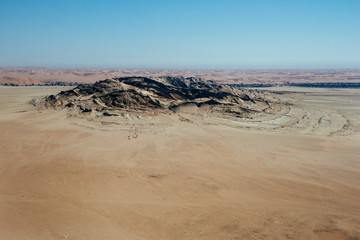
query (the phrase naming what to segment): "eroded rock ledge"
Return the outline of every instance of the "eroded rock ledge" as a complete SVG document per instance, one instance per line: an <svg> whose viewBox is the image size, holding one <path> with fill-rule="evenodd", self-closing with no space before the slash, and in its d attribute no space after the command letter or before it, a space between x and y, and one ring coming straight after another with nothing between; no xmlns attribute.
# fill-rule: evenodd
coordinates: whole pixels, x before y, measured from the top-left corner
<svg viewBox="0 0 360 240"><path fill-rule="evenodd" d="M221 85L211 81L206 81L199 78L191 77L158 77L154 78L142 77L123 77L103 80L89 85L81 85L67 91L63 91L56 95L51 95L42 100L41 105L50 108L67 108L85 113L100 113L106 116L115 116L124 112L150 113L175 112L195 112L200 113L228 115L239 117L247 117L252 113L268 111L272 109L270 101L266 100L256 91L250 90L246 90L226 85Z"/></svg>

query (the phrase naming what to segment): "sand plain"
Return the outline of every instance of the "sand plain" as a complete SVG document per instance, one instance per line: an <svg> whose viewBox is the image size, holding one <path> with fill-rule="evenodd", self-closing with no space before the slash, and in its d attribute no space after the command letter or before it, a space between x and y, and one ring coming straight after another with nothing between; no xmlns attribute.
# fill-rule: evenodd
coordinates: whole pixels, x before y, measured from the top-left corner
<svg viewBox="0 0 360 240"><path fill-rule="evenodd" d="M360 239L360 104L360 91L356 89L300 89L296 88L270 89L274 97L288 103L282 114L271 119L243 120L237 121L203 117L186 112L170 115L153 116L145 119L130 118L90 121L85 117L70 116L67 111L38 110L28 103L32 98L56 93L70 87L0 87L0 239L228 239L323 239Z"/></svg>
<svg viewBox="0 0 360 240"><path fill-rule="evenodd" d="M154 76L152 77L168 76L200 77L209 80L213 80L219 83L233 84L237 84L241 83L246 84L280 84L288 82L299 83L333 83L338 82L343 83L345 82L360 83L360 72L358 69L350 70L262 70L232 70L220 69L216 70L208 69L130 69L109 68L107 69L99 68L37 68L33 67L23 68L12 68L0 67L0 85L8 84L29 85L41 85L45 83L63 82L68 83L78 82L79 83L93 83L97 81L112 78L132 76Z"/></svg>

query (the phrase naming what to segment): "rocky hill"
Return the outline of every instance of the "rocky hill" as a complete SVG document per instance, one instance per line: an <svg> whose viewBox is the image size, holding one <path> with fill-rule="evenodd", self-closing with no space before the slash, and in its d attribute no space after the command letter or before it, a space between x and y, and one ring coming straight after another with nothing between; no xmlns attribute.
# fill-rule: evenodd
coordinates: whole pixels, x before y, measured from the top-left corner
<svg viewBox="0 0 360 240"><path fill-rule="evenodd" d="M242 89L226 85L221 85L211 81L206 81L199 78L189 77L168 77L127 77L108 79L88 85L81 85L67 91L63 91L56 95L51 95L45 98L40 104L48 108L66 108L84 113L88 113L106 116L115 116L125 112L129 113L133 112L140 113L165 113L184 112L229 115L239 117L245 117L252 112L267 111L272 109L271 103L262 98L256 91Z"/></svg>

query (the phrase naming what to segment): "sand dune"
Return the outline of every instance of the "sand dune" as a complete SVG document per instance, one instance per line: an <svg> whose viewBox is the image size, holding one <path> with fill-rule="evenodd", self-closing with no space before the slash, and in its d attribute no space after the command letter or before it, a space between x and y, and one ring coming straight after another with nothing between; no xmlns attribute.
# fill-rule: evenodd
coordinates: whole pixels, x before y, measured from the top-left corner
<svg viewBox="0 0 360 240"><path fill-rule="evenodd" d="M130 116L113 116L88 120L88 115L73 115L66 110L38 109L28 103L32 98L57 93L70 87L0 87L0 239L232 239L360 239L360 143L359 126L360 121L359 90L344 90L272 89L279 93L263 93L274 100L287 103L273 115L262 114L253 119L236 119L211 117L185 110L172 114L134 118Z"/></svg>
<svg viewBox="0 0 360 240"><path fill-rule="evenodd" d="M155 77L164 76L173 76L200 77L209 80L213 80L220 83L239 84L241 83L246 84L280 84L289 82L296 83L334 83L338 82L343 83L345 82L360 83L360 70L225 70L220 69L216 70L198 69L119 69L115 68L111 69L88 68L37 68L33 67L25 68L0 68L0 69L0 85L9 84L27 85L59 82L72 83L76 82L81 83L93 83L99 80L122 77L135 76L151 76Z"/></svg>

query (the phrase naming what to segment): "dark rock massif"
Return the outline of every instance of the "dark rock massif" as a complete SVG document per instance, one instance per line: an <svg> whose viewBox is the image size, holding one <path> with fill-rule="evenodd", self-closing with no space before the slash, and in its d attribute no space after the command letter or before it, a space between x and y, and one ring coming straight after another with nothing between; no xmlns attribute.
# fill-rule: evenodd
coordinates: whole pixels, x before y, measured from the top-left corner
<svg viewBox="0 0 360 240"><path fill-rule="evenodd" d="M88 85L81 85L67 91L63 91L56 95L52 95L45 98L42 104L47 107L58 108L67 108L86 113L96 113L105 116L115 116L120 113L129 112L145 113L178 112L183 112L209 114L208 113L234 115L238 117L244 117L251 112L264 111L271 108L270 103L262 98L256 91L246 90L226 85L221 85L211 81L205 81L199 78L191 77L186 78L182 77L124 77L120 78L108 79Z"/></svg>

